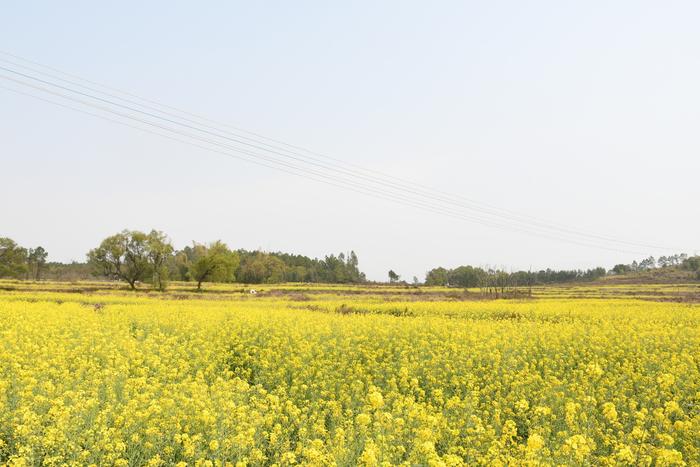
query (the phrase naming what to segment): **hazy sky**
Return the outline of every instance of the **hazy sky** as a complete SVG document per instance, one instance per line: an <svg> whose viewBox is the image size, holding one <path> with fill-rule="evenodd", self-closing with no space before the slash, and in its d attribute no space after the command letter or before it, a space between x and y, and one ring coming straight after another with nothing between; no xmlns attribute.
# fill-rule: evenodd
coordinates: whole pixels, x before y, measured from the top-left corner
<svg viewBox="0 0 700 467"><path fill-rule="evenodd" d="M103 83L347 161L514 211L612 237L651 243L691 253L700 249L700 3L692 1L470 2L329 2L325 1L269 2L4 2L0 16L0 49ZM26 246L44 245L53 260L79 260L104 237L124 228L165 230L179 248L190 242L221 239L236 248L280 250L316 256L354 249L370 279L384 279L390 267L409 280L434 266L493 265L515 268L611 266L643 255L591 248L476 224L361 195L236 160L66 110L0 89L0 233ZM650 249L642 252L657 255L670 252Z"/></svg>

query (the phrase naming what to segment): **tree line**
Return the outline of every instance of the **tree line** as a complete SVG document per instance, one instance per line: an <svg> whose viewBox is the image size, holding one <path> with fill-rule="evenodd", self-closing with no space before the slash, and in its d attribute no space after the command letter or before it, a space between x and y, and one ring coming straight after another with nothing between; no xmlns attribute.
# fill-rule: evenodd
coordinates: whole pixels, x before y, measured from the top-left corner
<svg viewBox="0 0 700 467"><path fill-rule="evenodd" d="M106 238L87 254L87 261L66 264L47 261L48 253L43 247L24 248L10 238L0 237L0 276L32 280L50 279L59 280L75 280L99 277L124 281L134 290L141 283L150 283L155 289L164 290L170 281L191 281L200 290L204 282L237 282L251 284L291 282L326 283L366 283L366 275L359 270L359 261L355 252L328 255L322 259L279 252L248 251L243 249L232 250L224 242L196 243L177 250L163 232L153 230L149 233L126 230ZM677 254L656 258L652 256L627 264L618 264L609 270L601 267L584 270L549 270L508 272L502 269L461 266L452 269L438 267L426 272L424 285L503 290L507 288L595 280L605 276L639 272L659 268L675 267L693 272L700 280L700 256ZM393 270L389 270L389 283L399 283L401 277ZM420 281L414 277L412 282L417 285Z"/></svg>
<svg viewBox="0 0 700 467"><path fill-rule="evenodd" d="M203 282L238 282L251 284L293 282L357 283L366 281L365 274L359 271L359 259L353 250L349 254L329 255L322 259L314 259L301 255L230 249L224 242L217 241L206 244L196 242L177 251L162 232L152 231L148 234L142 232L126 230L105 239L99 246L88 253L88 262L100 275L126 281L133 290L139 282L151 282L156 289L164 290L170 280L193 281L200 290Z"/></svg>
<svg viewBox="0 0 700 467"><path fill-rule="evenodd" d="M43 272L46 266L48 254L46 250L40 246L33 248L25 248L20 246L10 238L0 237L0 277L6 277L21 278L35 280L40 280Z"/></svg>
<svg viewBox="0 0 700 467"><path fill-rule="evenodd" d="M461 266L451 269L440 267L432 269L426 273L425 285L472 288L479 287L485 288L522 287L532 285L541 285L572 282L593 281L609 275L615 275L640 272L658 268L665 268L674 267L694 272L697 279L700 279L700 256L689 256L685 254L674 254L656 259L652 256L627 264L618 264L609 270L600 267L584 270L559 270L547 269L536 271L521 271L509 272L501 269ZM389 274L391 282L393 277L399 277L391 270Z"/></svg>
<svg viewBox="0 0 700 467"><path fill-rule="evenodd" d="M629 264L617 264L612 268L611 273L616 274L623 274L647 271L658 269L672 268L673 267L688 271L694 274L696 279L700 280L700 256L691 256L684 253L665 256L661 256L657 259L651 256L639 261L636 260Z"/></svg>
<svg viewBox="0 0 700 467"><path fill-rule="evenodd" d="M522 271L508 272L504 270L469 266L460 266L453 269L449 269L442 267L435 268L427 272L425 285L459 287L470 288L475 287L498 286L502 284L512 286L542 285L547 284L594 280L606 275L606 268L597 268L585 270L560 270L546 269L538 271Z"/></svg>
<svg viewBox="0 0 700 467"><path fill-rule="evenodd" d="M660 268L675 267L679 266L685 269L688 264L688 260L690 260L691 266L697 257L690 257L684 253L665 256L660 256L657 261L652 255L639 261L636 260L629 264L616 264L611 270L611 274L624 274L632 272L640 272Z"/></svg>
<svg viewBox="0 0 700 467"><path fill-rule="evenodd" d="M39 280L45 275L50 279L78 280L99 277L126 282L131 289L136 289L140 283L149 283L158 290L165 290L170 281L192 281L199 290L204 282L236 282L252 284L290 282L333 283L359 283L367 281L365 275L359 269L359 259L355 252L328 255L321 259L279 252L248 251L243 249L233 250L221 241L206 243L195 242L179 250L175 249L168 237L162 232L153 230L149 233L125 230L106 238L96 247L88 252L86 263L47 263L47 252L41 247L30 249L22 248L9 238L0 238L0 277L21 278Z"/></svg>

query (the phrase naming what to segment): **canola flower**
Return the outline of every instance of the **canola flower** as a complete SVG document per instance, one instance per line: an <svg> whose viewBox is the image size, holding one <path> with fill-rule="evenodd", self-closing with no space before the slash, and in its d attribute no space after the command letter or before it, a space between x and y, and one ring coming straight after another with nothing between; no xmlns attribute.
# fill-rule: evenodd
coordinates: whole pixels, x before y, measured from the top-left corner
<svg viewBox="0 0 700 467"><path fill-rule="evenodd" d="M0 465L177 465L181 466L404 465L700 465L700 306L635 300L557 299L526 301L387 301L385 297L326 296L301 302L281 297L232 300L178 300L144 295L25 292L0 292ZM343 304L357 312L346 314L335 312Z"/></svg>

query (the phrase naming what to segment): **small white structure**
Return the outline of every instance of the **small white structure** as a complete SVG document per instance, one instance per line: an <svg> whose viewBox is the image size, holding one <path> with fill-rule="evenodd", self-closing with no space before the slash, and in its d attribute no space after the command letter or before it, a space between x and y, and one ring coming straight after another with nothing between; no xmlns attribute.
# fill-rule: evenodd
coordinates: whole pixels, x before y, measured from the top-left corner
<svg viewBox="0 0 700 467"><path fill-rule="evenodd" d="M253 294L257 294L257 291L255 289L251 289L249 292L249 293L255 295Z"/></svg>

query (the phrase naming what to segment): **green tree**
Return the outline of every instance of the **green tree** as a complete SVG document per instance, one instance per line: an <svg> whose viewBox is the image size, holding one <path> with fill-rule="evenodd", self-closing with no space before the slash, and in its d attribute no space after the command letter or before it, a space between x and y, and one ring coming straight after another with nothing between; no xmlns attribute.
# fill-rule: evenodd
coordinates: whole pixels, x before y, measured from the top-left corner
<svg viewBox="0 0 700 467"><path fill-rule="evenodd" d="M238 250L241 259L239 268L236 273L237 280L241 282L254 283L266 283L286 281L297 282L355 283L365 282L366 277L359 269L358 257L354 251L336 256L331 254L323 259L311 258L301 255L278 252L269 252Z"/></svg>
<svg viewBox="0 0 700 467"><path fill-rule="evenodd" d="M33 249L29 249L27 253L27 269L33 280L40 280L41 273L45 266L48 254L44 248L39 246Z"/></svg>
<svg viewBox="0 0 700 467"><path fill-rule="evenodd" d="M4 237L0 237L0 277L8 277L19 278L26 272L27 268L26 264L27 254L26 250L15 243L12 239Z"/></svg>
<svg viewBox="0 0 700 467"><path fill-rule="evenodd" d="M612 272L615 274L624 274L629 272L633 269L628 265L624 264L617 264L612 268Z"/></svg>
<svg viewBox="0 0 700 467"><path fill-rule="evenodd" d="M235 280L235 272L239 264L240 259L237 253L230 250L224 242L217 241L207 246L200 244L193 245L191 252L191 259L188 265L188 274L191 279L197 283L197 290L201 290L201 284L204 282L231 282Z"/></svg>
<svg viewBox="0 0 700 467"><path fill-rule="evenodd" d="M169 276L175 279L175 280L190 281L191 279L188 274L189 266L193 258L192 253L192 247L188 246L183 249L175 252L168 260L167 266L169 271Z"/></svg>
<svg viewBox="0 0 700 467"><path fill-rule="evenodd" d="M172 245L165 234L163 232L152 230L148 235L146 239L148 261L149 261L152 274L152 283L157 289L163 291L166 289L169 277L169 272L168 263L174 250Z"/></svg>
<svg viewBox="0 0 700 467"><path fill-rule="evenodd" d="M425 285L432 286L444 286L448 285L449 272L446 268L442 267L438 267L431 270L426 273Z"/></svg>
<svg viewBox="0 0 700 467"><path fill-rule="evenodd" d="M308 273L306 268L303 266L290 266L292 267L287 267L285 277L285 281L294 282L304 282L306 279Z"/></svg>
<svg viewBox="0 0 700 467"><path fill-rule="evenodd" d="M460 266L448 272L448 282L450 286L455 286L468 288L471 287L477 287L483 284L486 278L486 273L483 269L470 266Z"/></svg>
<svg viewBox="0 0 700 467"><path fill-rule="evenodd" d="M102 240L100 246L90 251L87 256L89 262L97 274L126 281L132 290L136 289L136 282L143 281L151 269L149 255L148 236L142 232L125 230Z"/></svg>
<svg viewBox="0 0 700 467"><path fill-rule="evenodd" d="M390 283L394 283L399 281L400 277L397 273L392 270L389 270L388 275Z"/></svg>
<svg viewBox="0 0 700 467"><path fill-rule="evenodd" d="M700 256L692 256L694 257L689 257L684 260L682 264L683 269L689 270L692 271L700 271Z"/></svg>
<svg viewBox="0 0 700 467"><path fill-rule="evenodd" d="M239 280L246 283L276 283L283 282L287 275L287 267L283 260L274 255L262 252L257 252L253 255L249 256L242 262L239 273Z"/></svg>
<svg viewBox="0 0 700 467"><path fill-rule="evenodd" d="M686 257L683 261L681 265L682 268L687 270L694 271L696 279L700 280L700 256L694 256L690 257Z"/></svg>

